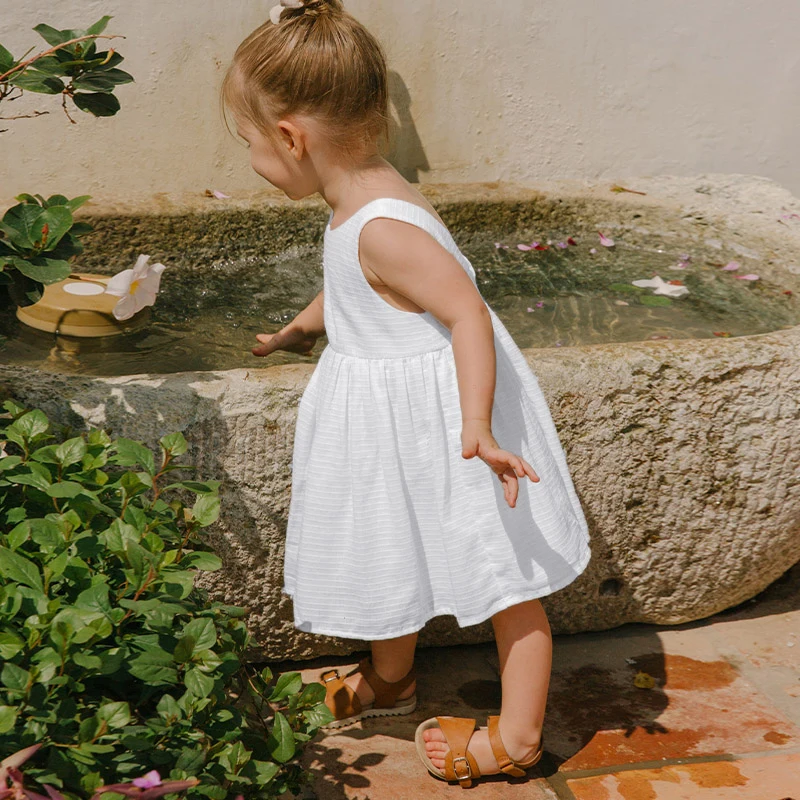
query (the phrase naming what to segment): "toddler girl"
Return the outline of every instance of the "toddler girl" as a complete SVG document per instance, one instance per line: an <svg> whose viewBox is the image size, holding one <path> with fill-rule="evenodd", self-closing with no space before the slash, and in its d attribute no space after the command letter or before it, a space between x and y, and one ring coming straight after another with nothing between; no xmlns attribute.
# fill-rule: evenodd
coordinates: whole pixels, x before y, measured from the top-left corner
<svg viewBox="0 0 800 800"><path fill-rule="evenodd" d="M329 339L298 406L283 590L292 597L295 627L308 632L371 641L372 656L346 677L333 670L323 674L328 704L340 726L370 716L412 713L416 705L414 655L417 633L435 615L452 614L463 627L491 618L498 646L502 688L502 712L477 729L477 720L441 715L420 724L416 739L420 757L432 775L469 786L473 778L502 771L517 776L538 761L551 662L551 633L539 598L570 584L585 568L590 557L587 528L545 400L521 352L476 287L475 272L430 204L380 156L378 143L387 126L387 71L380 45L336 0L286 0L239 46L224 80L222 96L250 150L252 169L294 200L320 193L332 210L324 235L324 287L314 301L278 333L258 335L254 355L265 356L279 349L308 354L323 333Z"/></svg>

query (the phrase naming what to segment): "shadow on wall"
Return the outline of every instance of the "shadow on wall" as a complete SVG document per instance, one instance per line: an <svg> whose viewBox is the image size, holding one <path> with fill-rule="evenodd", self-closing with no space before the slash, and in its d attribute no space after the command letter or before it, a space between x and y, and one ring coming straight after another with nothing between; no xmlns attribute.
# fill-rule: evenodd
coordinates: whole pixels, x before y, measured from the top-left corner
<svg viewBox="0 0 800 800"><path fill-rule="evenodd" d="M388 77L390 105L389 146L386 158L405 179L413 183L419 183L419 172L429 172L430 166L411 113L411 97L407 87L401 76L393 71L389 71Z"/></svg>

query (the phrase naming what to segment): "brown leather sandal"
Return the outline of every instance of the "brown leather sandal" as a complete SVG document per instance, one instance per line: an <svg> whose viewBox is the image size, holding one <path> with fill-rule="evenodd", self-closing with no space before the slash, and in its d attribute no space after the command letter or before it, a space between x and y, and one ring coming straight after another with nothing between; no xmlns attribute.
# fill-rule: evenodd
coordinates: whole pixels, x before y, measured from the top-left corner
<svg viewBox="0 0 800 800"><path fill-rule="evenodd" d="M481 773L475 758L468 749L468 744L477 726L476 719L440 716L425 721L417 727L415 738L416 748L419 756L429 773L435 777L449 782L458 781L462 788L470 788L473 779L481 777ZM510 758L501 740L499 729L499 716L488 716L488 730L491 747L501 772L514 777L524 777L526 770L531 768L541 759L543 752L543 736L535 755L528 762L517 762ZM424 731L435 727L441 728L450 749L445 757L445 766L443 770L436 767L427 755L423 735Z"/></svg>
<svg viewBox="0 0 800 800"><path fill-rule="evenodd" d="M414 711L417 702L416 693L399 701L398 696L415 681L416 674L413 666L407 675L396 682L387 682L378 675L367 656L347 676L360 672L372 690L375 696L371 703L364 705L353 689L345 683L338 670L332 669L322 673L320 680L326 687L325 703L336 718L323 728L334 728L343 726L364 718L408 714Z"/></svg>

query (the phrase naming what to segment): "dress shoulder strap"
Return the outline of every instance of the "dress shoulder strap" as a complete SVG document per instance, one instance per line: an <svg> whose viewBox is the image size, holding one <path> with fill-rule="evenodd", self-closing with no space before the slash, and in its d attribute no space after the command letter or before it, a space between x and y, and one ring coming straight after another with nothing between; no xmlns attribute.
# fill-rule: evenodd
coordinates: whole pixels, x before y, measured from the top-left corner
<svg viewBox="0 0 800 800"><path fill-rule="evenodd" d="M359 231L369 222L375 219L384 218L393 219L411 224L424 230L428 233L450 252L456 249L454 242L448 230L437 218L424 208L414 203L394 198L381 198L370 202L361 209L357 214L359 218L357 225Z"/></svg>

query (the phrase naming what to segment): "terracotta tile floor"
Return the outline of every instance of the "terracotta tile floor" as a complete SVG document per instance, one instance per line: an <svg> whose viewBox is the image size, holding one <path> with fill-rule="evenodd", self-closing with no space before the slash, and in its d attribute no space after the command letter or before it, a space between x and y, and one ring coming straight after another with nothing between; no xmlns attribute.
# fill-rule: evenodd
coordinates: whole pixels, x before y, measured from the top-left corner
<svg viewBox="0 0 800 800"><path fill-rule="evenodd" d="M800 800L800 564L755 600L706 620L675 627L631 625L605 632L556 637L545 733L546 754L540 765L524 779L488 779L478 782L465 797L534 800ZM412 716L369 720L321 736L308 747L304 761L316 778L306 797L322 800L414 800L461 797L461 789L431 778L417 758L412 737L417 723L438 713L484 717L499 710L500 687L495 646L491 645L419 649L417 659L420 704ZM358 656L273 665L280 670L298 669L311 681L332 664L345 669L356 664ZM640 671L654 678L653 688L636 688L633 677Z"/></svg>

